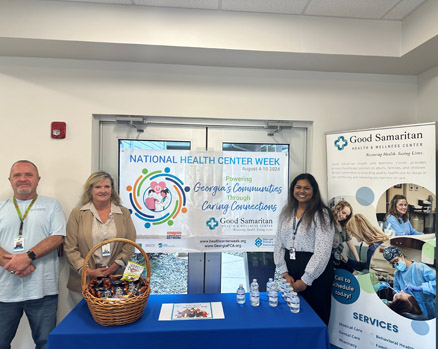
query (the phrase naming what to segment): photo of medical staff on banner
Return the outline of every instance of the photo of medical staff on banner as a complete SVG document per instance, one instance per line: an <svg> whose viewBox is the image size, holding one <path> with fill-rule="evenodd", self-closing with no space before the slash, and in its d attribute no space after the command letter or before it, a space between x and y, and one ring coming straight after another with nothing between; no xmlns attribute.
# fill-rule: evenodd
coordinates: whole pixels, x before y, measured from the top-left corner
<svg viewBox="0 0 438 349"><path fill-rule="evenodd" d="M150 251L170 252L176 251L273 251L275 230L280 211L287 199L288 183L288 155L283 153L235 152L208 152L132 149L121 149L119 158L120 184L120 194L125 206L131 210L134 223L136 227L138 241Z"/></svg>
<svg viewBox="0 0 438 349"><path fill-rule="evenodd" d="M336 232L332 251L335 270L335 277L332 289L332 309L329 326L330 342L333 348L435 348L436 330L436 269L435 265L436 227L436 200L435 123L428 123L352 131L326 133L328 188L329 206L334 214L336 225Z"/></svg>

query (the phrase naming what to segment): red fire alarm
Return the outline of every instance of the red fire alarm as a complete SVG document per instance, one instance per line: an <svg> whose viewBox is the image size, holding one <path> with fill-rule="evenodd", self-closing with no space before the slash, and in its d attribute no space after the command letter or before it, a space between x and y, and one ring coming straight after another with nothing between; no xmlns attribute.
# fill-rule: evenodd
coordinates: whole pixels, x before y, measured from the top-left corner
<svg viewBox="0 0 438 349"><path fill-rule="evenodd" d="M51 138L56 139L64 139L66 136L66 123L64 122L60 122L56 121L51 123Z"/></svg>

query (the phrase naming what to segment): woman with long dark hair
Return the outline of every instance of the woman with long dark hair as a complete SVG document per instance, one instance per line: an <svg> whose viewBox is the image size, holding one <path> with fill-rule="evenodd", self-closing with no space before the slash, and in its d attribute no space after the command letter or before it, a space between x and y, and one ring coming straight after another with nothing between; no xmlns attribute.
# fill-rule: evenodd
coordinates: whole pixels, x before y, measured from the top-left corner
<svg viewBox="0 0 438 349"><path fill-rule="evenodd" d="M322 201L318 184L312 174L304 173L299 175L292 181L289 192L288 202L281 212L277 233L274 254L274 260L278 271L288 281L295 291L300 293L303 297L327 325L329 321L331 302L331 290L334 273L333 264L330 260L334 234L334 222L332 213Z"/></svg>
<svg viewBox="0 0 438 349"><path fill-rule="evenodd" d="M395 194L390 203L388 211L385 216L385 228L394 230L396 236L415 235L422 235L422 232L417 232L412 226L409 220L408 213L408 204L405 195Z"/></svg>
<svg viewBox="0 0 438 349"><path fill-rule="evenodd" d="M405 316L408 314L418 315L422 315L423 313L416 299L411 295L402 291L395 294L392 302L388 304L389 308L399 314Z"/></svg>

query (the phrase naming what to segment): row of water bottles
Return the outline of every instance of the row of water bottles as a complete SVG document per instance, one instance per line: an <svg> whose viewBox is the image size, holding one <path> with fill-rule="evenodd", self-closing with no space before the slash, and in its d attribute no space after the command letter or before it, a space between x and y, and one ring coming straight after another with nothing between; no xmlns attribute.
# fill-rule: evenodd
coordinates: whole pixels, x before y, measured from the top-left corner
<svg viewBox="0 0 438 349"><path fill-rule="evenodd" d="M292 313L298 313L300 310L300 300L297 294L293 289L289 283L284 279L283 278L280 288L281 294L284 299L287 303Z"/></svg>
<svg viewBox="0 0 438 349"><path fill-rule="evenodd" d="M250 301L252 306L259 306L260 304L260 298L259 285L256 279L253 279L253 280L250 286ZM237 303L240 304L244 304L246 300L245 290L242 284L240 284L237 290Z"/></svg>
<svg viewBox="0 0 438 349"><path fill-rule="evenodd" d="M289 307L291 312L296 313L300 312L300 300L296 292L295 292L287 281L283 279L279 290L281 295L287 303ZM278 306L278 291L275 283L272 278L269 278L266 286L266 290L268 295L269 300L269 304L272 308ZM250 286L250 301L252 306L260 306L260 298L259 285L256 279L253 280ZM237 290L237 304L244 304L246 300L245 295L245 290L242 284L240 284Z"/></svg>

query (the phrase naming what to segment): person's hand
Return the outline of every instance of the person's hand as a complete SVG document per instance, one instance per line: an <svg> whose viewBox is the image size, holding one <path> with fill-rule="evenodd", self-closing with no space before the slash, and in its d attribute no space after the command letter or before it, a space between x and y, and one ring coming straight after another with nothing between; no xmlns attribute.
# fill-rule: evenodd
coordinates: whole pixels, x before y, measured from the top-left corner
<svg viewBox="0 0 438 349"><path fill-rule="evenodd" d="M341 260L345 263L349 262L348 261L348 259L345 255L341 254Z"/></svg>
<svg viewBox="0 0 438 349"><path fill-rule="evenodd" d="M104 277L108 275L106 273L108 269L108 267L104 267L93 269L92 269L88 266L87 265L86 270L87 275L93 278L96 277Z"/></svg>
<svg viewBox="0 0 438 349"><path fill-rule="evenodd" d="M107 276L115 273L119 266L115 261L111 266L107 267L106 270L102 273L106 274L103 276Z"/></svg>
<svg viewBox="0 0 438 349"><path fill-rule="evenodd" d="M386 282L382 281L377 283L374 285L374 288L376 292L381 290L389 288L391 286Z"/></svg>
<svg viewBox="0 0 438 349"><path fill-rule="evenodd" d="M29 275L35 271L36 267L32 264L30 264L27 268L20 272L16 272L15 275L19 276L21 278L25 277Z"/></svg>
<svg viewBox="0 0 438 349"><path fill-rule="evenodd" d="M404 289L404 291L417 292L423 292L423 288L421 286L417 286L410 284L408 284Z"/></svg>
<svg viewBox="0 0 438 349"><path fill-rule="evenodd" d="M296 292L300 292L304 291L307 287L307 283L306 285L302 280L296 280L292 285L293 290Z"/></svg>
<svg viewBox="0 0 438 349"><path fill-rule="evenodd" d="M10 272L20 273L21 272L28 268L32 261L27 254L28 253L25 253L21 254L7 254L3 257L9 261L4 265L4 269Z"/></svg>
<svg viewBox="0 0 438 349"><path fill-rule="evenodd" d="M288 283L292 286L295 281L294 278L287 273L283 273L282 276Z"/></svg>

